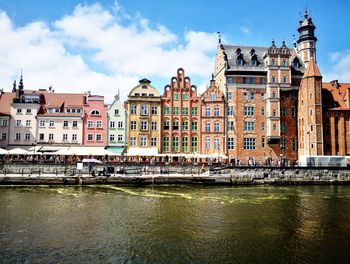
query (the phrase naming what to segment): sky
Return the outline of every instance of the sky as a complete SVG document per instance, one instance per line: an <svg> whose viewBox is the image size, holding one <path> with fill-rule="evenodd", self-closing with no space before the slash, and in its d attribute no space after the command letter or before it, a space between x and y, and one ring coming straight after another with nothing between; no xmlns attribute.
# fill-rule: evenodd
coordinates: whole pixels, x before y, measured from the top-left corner
<svg viewBox="0 0 350 264"><path fill-rule="evenodd" d="M293 41L293 34L298 36L297 27L302 13L307 8L316 26L317 46L317 62L325 81L337 79L341 82L350 82L350 30L348 16L350 1L344 0L335 0L331 2L323 0L265 1L261 0L253 1L222 0L218 1L186 0L120 0L116 1L38 0L0 0L0 87L7 91L12 89L13 80L18 80L22 69L26 89L44 89L50 86L57 92L74 92L79 93L90 91L94 94L104 95L106 103L111 103L118 89L124 101L130 91L143 78L148 78L161 94L178 68L182 67L201 92L209 83L213 69L218 40L217 32L221 33L223 43L234 45L270 46L273 38L279 46L284 39L291 48Z"/></svg>

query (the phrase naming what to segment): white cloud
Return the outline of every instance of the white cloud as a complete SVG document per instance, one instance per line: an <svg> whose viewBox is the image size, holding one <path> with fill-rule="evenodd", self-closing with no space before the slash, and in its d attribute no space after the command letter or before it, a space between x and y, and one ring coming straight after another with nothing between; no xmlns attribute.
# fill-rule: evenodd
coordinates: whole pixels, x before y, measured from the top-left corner
<svg viewBox="0 0 350 264"><path fill-rule="evenodd" d="M241 32L245 34L250 34L251 30L246 26L241 26L240 29Z"/></svg>
<svg viewBox="0 0 350 264"><path fill-rule="evenodd" d="M9 91L13 79L18 77L19 69L24 68L25 86L29 89L36 89L43 88L53 85L56 92L83 92L89 90L96 94L104 94L107 102L111 101L118 87L124 100L132 87L136 85L139 78L146 77L150 79L159 77L168 79L175 74L177 68L184 67L187 75L196 77L202 83L209 80L213 66L216 47L216 35L212 33L189 31L184 33L184 42L180 42L181 38L173 33L163 25L153 26L151 22L139 15L132 16L117 4L111 9L107 9L99 4L92 5L78 5L72 13L52 22L51 26L43 22L35 21L22 27L16 26L5 13L0 11L0 35L5 37L0 37L0 86ZM160 92L166 83L158 84Z"/></svg>
<svg viewBox="0 0 350 264"><path fill-rule="evenodd" d="M330 59L333 64L329 72L325 76L325 81L329 81L337 79L340 82L350 82L350 50L345 50L343 51L331 53L329 55Z"/></svg>

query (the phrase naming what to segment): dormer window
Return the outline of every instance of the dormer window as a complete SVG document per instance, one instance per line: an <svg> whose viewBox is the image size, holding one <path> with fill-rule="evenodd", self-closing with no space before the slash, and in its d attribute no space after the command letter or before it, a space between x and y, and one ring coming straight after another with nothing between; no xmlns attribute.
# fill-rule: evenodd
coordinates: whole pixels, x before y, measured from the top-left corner
<svg viewBox="0 0 350 264"><path fill-rule="evenodd" d="M298 58L297 57L295 58L294 59L292 63L293 67L297 69L298 68L301 66Z"/></svg>
<svg viewBox="0 0 350 264"><path fill-rule="evenodd" d="M97 110L93 110L92 112L91 110L91 115L100 115L100 112Z"/></svg>
<svg viewBox="0 0 350 264"><path fill-rule="evenodd" d="M258 66L258 64L257 55L253 54L251 58L251 62L252 66Z"/></svg>
<svg viewBox="0 0 350 264"><path fill-rule="evenodd" d="M237 57L237 66L243 66L244 62L243 55L241 54L240 53Z"/></svg>

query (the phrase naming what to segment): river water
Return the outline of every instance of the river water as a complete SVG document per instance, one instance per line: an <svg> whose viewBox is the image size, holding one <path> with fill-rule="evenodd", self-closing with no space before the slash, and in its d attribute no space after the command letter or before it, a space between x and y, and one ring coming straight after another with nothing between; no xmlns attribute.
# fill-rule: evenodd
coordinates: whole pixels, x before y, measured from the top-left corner
<svg viewBox="0 0 350 264"><path fill-rule="evenodd" d="M0 263L193 263L350 263L350 186L250 187L212 187L179 185L175 186L119 187L115 186L53 187L44 186L34 187L0 187Z"/></svg>

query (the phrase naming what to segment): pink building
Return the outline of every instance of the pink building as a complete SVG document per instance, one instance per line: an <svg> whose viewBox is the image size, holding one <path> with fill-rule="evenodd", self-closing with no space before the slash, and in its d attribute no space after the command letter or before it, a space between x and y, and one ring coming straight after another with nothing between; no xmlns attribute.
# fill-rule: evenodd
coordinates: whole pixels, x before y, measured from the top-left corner
<svg viewBox="0 0 350 264"><path fill-rule="evenodd" d="M104 96L92 95L88 94L86 98L86 103L84 106L84 110L83 133L83 145L90 146L105 146L107 143L107 109L108 111L107 105L104 104Z"/></svg>

